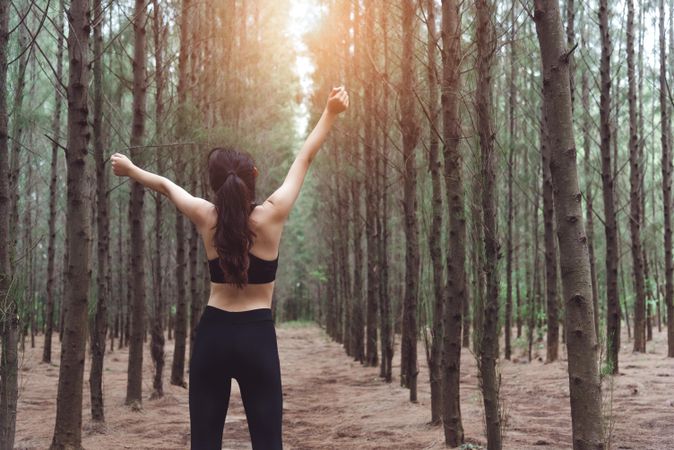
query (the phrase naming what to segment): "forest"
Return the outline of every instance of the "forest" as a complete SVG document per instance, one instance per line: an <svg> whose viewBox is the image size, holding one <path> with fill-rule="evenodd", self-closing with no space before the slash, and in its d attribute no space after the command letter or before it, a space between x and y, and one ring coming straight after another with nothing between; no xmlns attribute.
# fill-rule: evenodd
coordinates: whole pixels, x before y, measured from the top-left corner
<svg viewBox="0 0 674 450"><path fill-rule="evenodd" d="M283 234L271 308L277 328L284 392L284 439L287 448L674 449L674 269L672 223L674 72L674 0L39 0L0 0L0 449L189 448L188 371L197 325L212 291L207 257L197 230L165 197L112 173L110 156L122 152L139 166L170 179L196 197L213 198L205 168L210 149L228 144L251 153L259 171L256 201L262 201L280 185L334 86L345 86L351 101L314 161ZM245 414L236 393L225 426L223 448L249 448Z"/></svg>

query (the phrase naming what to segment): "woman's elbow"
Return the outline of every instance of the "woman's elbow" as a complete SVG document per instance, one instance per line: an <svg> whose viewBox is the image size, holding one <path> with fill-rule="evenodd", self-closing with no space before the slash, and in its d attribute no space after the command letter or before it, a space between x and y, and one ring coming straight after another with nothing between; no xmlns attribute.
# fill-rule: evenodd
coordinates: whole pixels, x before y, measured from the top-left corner
<svg viewBox="0 0 674 450"><path fill-rule="evenodd" d="M171 188L171 181L164 177L160 177L159 183L158 184L155 190L159 193L165 196L170 198Z"/></svg>

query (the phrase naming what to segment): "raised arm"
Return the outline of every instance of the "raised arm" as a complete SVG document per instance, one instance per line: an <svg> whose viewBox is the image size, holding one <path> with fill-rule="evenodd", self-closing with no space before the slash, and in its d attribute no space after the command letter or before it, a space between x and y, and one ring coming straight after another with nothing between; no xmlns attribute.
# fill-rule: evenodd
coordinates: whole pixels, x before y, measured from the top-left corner
<svg viewBox="0 0 674 450"><path fill-rule="evenodd" d="M178 209L182 213L192 221L200 231L206 226L208 214L212 204L206 200L193 196L184 189L167 178L142 169L134 165L129 158L122 154L117 153L111 156L112 168L115 175L120 176L126 176L140 183L146 187L166 196Z"/></svg>
<svg viewBox="0 0 674 450"><path fill-rule="evenodd" d="M349 102L348 94L344 87L332 88L326 107L314 129L307 138L291 166L285 179L281 186L269 196L266 201L274 212L274 216L281 221L286 220L299 194L306 174L310 165L332 127L337 116L348 108Z"/></svg>

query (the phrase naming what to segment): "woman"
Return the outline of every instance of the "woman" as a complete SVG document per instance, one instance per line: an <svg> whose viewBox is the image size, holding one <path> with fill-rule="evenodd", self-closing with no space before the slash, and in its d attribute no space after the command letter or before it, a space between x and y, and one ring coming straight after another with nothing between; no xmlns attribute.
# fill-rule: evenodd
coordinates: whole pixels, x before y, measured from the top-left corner
<svg viewBox="0 0 674 450"><path fill-rule="evenodd" d="M348 108L349 100L346 90L340 87L332 89L322 116L302 147L281 186L259 206L254 203L257 170L250 155L230 149L214 148L208 156L208 174L215 197L214 203L193 196L169 180L138 168L124 155L116 154L111 157L113 170L116 176L126 176L168 197L180 211L194 223L201 235L209 262L211 285L210 297L198 325L190 364L189 381L189 403L192 450L220 449L229 400L232 377L238 381L247 418L253 449L282 449L282 391L276 337L271 311L272 294L278 259L279 244L284 225L297 198L310 164L327 136L337 116Z"/></svg>

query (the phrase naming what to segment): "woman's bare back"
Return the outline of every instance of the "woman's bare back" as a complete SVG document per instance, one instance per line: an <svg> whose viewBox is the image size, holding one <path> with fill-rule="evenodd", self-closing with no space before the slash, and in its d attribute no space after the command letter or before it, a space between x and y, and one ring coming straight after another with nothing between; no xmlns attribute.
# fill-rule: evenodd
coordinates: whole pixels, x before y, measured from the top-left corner
<svg viewBox="0 0 674 450"><path fill-rule="evenodd" d="M226 283L211 283L211 290L208 304L229 311L242 311L260 308L271 308L274 281L268 283L258 284L249 284L239 290L234 284ZM273 260L278 257L280 241L284 223L273 220L270 209L271 205L266 202L255 207L250 214L250 226L256 236L250 251L253 255L264 260ZM202 233L202 239L208 260L218 257L213 241L214 231L217 219L217 214L214 206L210 203L210 209L207 213L207 225Z"/></svg>

